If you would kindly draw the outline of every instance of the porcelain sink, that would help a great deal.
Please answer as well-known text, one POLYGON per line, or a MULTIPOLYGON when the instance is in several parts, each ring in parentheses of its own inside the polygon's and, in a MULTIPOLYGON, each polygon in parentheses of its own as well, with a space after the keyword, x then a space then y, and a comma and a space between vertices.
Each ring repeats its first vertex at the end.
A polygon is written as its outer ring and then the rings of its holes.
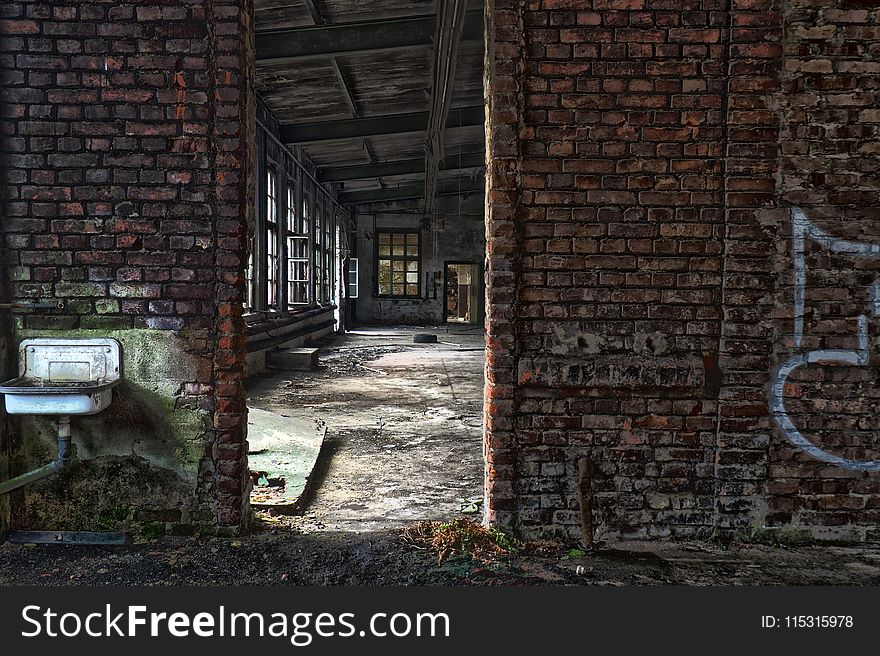
POLYGON ((0 385, 0 394, 4 394, 6 411, 11 414, 56 415, 85 415, 96 414, 111 404, 112 390, 121 380, 121 346, 116 340, 107 338, 76 339, 37 338, 23 341, 19 348, 19 377, 0 385))

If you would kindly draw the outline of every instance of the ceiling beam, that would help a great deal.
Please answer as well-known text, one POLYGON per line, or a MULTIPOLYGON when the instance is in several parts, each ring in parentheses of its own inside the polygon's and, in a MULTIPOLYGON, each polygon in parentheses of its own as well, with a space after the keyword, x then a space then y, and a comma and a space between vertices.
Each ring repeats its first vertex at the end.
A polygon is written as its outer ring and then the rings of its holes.
MULTIPOLYGON (((300 59, 356 55, 417 47, 431 47, 435 27, 436 15, 427 15, 399 19, 328 25, 256 33, 255 38, 256 59, 258 63, 287 62, 300 59)), ((462 38, 466 40, 483 40, 483 18, 480 12, 467 13, 462 38)))
MULTIPOLYGON (((315 123, 293 124, 282 125, 280 129, 281 141, 285 143, 310 143, 324 141, 410 133, 426 131, 428 123, 428 112, 409 113, 315 123)), ((483 105, 450 110, 447 123, 447 129, 451 128, 484 125, 483 105)))
MULTIPOLYGON (((425 158, 392 161, 376 164, 343 166, 319 169, 318 178, 323 182, 338 182, 343 181, 422 173, 425 171, 425 158)), ((477 153, 464 153, 460 155, 448 155, 440 166, 440 170, 458 170, 468 168, 480 167, 485 165, 485 156, 483 152, 477 153)))
POLYGON ((305 2, 313 23, 316 25, 320 25, 325 23, 325 22, 317 5, 317 0, 305 0, 305 2))
MULTIPOLYGON (((351 85, 347 77, 341 67, 336 57, 331 57, 330 61, 334 70, 334 73, 341 88, 352 118, 359 118, 360 115, 351 89, 351 85)), ((327 24, 323 16, 318 5, 318 0, 305 0, 306 5, 313 23, 317 26, 327 24)))
POLYGON ((438 16, 432 53, 432 72, 431 103, 428 122, 425 157, 425 215, 432 215, 435 203, 435 190, 437 186, 440 164, 444 156, 445 132, 452 96, 460 43, 466 16, 467 0, 437 0, 438 16))
POLYGON ((333 57, 331 61, 334 71, 341 88, 350 112, 353 118, 358 119, 360 115, 352 90, 351 84, 347 76, 343 71, 339 63, 337 58, 333 57))
MULTIPOLYGON (((412 199, 420 199, 424 197, 425 190, 424 185, 419 184, 394 188, 365 190, 340 193, 337 201, 342 205, 356 205, 397 200, 412 199)), ((476 180, 465 180, 448 182, 439 184, 436 191, 436 195, 455 195, 469 193, 483 192, 485 184, 482 179, 476 180)))

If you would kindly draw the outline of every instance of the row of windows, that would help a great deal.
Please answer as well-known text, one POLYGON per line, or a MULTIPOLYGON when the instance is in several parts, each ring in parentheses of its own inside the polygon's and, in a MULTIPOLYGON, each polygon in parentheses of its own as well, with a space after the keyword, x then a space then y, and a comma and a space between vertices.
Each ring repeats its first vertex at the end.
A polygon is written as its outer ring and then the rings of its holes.
POLYGON ((313 180, 299 171, 292 175, 277 167, 267 167, 262 181, 262 188, 257 198, 257 229, 251 243, 246 275, 247 285, 247 308, 251 310, 276 310, 336 303, 336 277, 341 241, 343 237, 335 205, 313 180))

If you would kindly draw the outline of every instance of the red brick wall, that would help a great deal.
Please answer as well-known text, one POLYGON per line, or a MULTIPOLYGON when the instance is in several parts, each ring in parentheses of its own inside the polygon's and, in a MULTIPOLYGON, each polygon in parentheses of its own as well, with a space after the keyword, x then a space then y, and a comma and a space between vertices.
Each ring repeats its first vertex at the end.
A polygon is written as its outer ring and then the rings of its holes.
MULTIPOLYGON (((778 363, 797 354, 825 349, 859 350, 859 316, 865 317, 866 362, 846 365, 839 362, 811 363, 792 373, 786 393, 786 407, 800 433, 826 452, 861 464, 880 461, 880 423, 877 411, 878 318, 876 281, 880 280, 880 262, 866 250, 880 243, 880 87, 880 6, 861 0, 838 0, 821 3, 786 2, 783 6, 784 24, 782 86, 777 102, 781 133, 777 200, 782 207, 801 207, 812 224, 834 237, 857 243, 857 253, 841 253, 812 239, 806 239, 803 338, 799 347, 795 344, 792 315, 794 288, 790 217, 785 216, 774 237, 787 251, 777 248, 774 259, 778 320, 773 322, 774 339, 773 360, 778 363)), ((769 456, 768 520, 774 524, 808 525, 819 535, 835 538, 880 538, 880 475, 812 458, 787 440, 772 439, 769 456)))
MULTIPOLYGON (((877 58, 876 10, 853 1, 803 3, 768 0, 534 0, 523 2, 496 0, 488 4, 488 172, 489 274, 487 424, 489 518, 526 534, 579 534, 576 461, 585 456, 593 463, 593 513, 598 535, 665 537, 707 536, 717 529, 747 530, 783 526, 806 527, 817 537, 862 539, 876 535, 877 474, 821 462, 795 445, 777 425, 768 408, 776 369, 794 353, 791 206, 808 208, 828 231, 876 244, 876 86, 871 74, 877 58)), ((879 454, 870 369, 863 366, 800 367, 785 386, 785 408, 803 432, 845 459, 871 461, 879 454), (801 379, 813 385, 813 405, 797 388, 801 379)), ((842 264, 810 250, 807 267, 825 273, 805 330, 828 333, 816 348, 857 348, 856 308, 865 308, 876 264, 842 264), (840 300, 853 289, 860 291, 843 306, 840 300)))
POLYGON ((244 332, 241 319, 246 215, 250 210, 247 168, 253 139, 248 132, 250 106, 247 84, 251 55, 251 3, 227 0, 41 2, 27 0, 2 5, 2 143, 6 167, 3 233, 6 247, 4 269, 16 299, 67 299, 66 310, 20 316, 16 330, 119 331, 142 329, 175 332, 201 364, 176 402, 203 409, 211 419, 205 437, 205 456, 199 494, 212 500, 214 520, 234 527, 246 519, 247 479, 243 390, 240 381, 244 358, 244 332))

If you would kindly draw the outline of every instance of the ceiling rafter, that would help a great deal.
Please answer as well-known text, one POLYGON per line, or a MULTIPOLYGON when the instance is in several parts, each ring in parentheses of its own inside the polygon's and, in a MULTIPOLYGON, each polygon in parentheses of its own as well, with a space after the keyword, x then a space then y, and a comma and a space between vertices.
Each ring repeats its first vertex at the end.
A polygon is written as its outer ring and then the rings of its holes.
MULTIPOLYGON (((294 124, 285 124, 280 127, 281 140, 286 143, 311 143, 323 141, 370 137, 371 136, 402 134, 427 131, 428 112, 412 112, 407 113, 312 123, 294 124)), ((484 122, 484 107, 480 106, 458 108, 450 110, 446 128, 482 126, 484 122)))
MULTIPOLYGON (((338 201, 341 205, 354 205, 396 200, 415 199, 421 199, 424 194, 424 185, 409 185, 408 186, 392 187, 379 190, 368 190, 344 192, 339 194, 338 201)), ((485 182, 481 179, 471 180, 464 180, 437 184, 436 196, 476 193, 484 191, 485 182)))
MULTIPOLYGON (((318 178, 323 182, 338 182, 391 176, 424 173, 425 169, 425 158, 396 160, 360 165, 336 166, 319 169, 318 178)), ((480 167, 485 165, 485 156, 483 152, 474 152, 447 156, 440 165, 440 170, 457 170, 480 167)))
MULTIPOLYGON (((285 62, 310 58, 324 58, 332 56, 347 56, 420 47, 430 47, 433 41, 436 16, 432 14, 406 18, 324 25, 260 32, 255 35, 256 62, 262 63, 285 62)), ((472 41, 483 40, 483 17, 481 12, 471 12, 465 18, 462 39, 472 41)))

